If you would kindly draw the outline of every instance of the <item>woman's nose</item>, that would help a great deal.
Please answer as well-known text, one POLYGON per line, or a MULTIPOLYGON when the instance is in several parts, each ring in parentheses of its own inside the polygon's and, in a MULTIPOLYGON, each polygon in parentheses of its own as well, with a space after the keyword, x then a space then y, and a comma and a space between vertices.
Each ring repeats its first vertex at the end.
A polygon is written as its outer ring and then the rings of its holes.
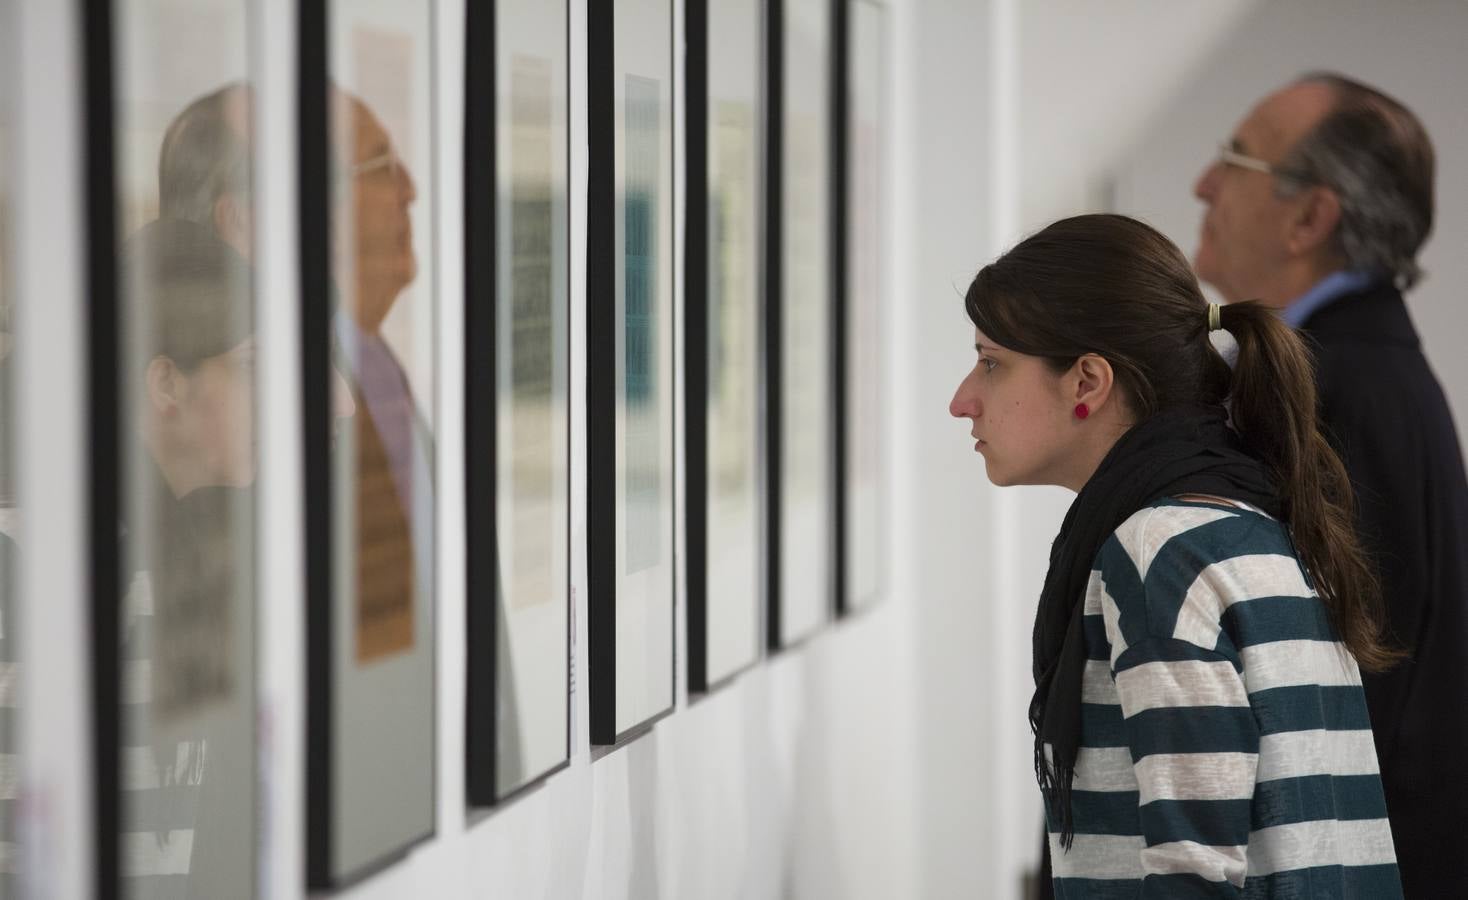
POLYGON ((969 418, 976 417, 979 413, 979 404, 972 385, 972 375, 965 377, 958 387, 950 403, 949 409, 950 415, 956 418, 969 418))

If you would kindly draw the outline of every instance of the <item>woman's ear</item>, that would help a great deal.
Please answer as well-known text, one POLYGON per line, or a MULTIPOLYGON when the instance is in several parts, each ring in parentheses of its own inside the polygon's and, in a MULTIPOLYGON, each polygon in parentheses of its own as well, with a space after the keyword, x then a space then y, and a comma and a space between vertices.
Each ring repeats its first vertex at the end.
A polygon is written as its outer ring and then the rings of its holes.
POLYGON ((183 376, 172 359, 164 356, 157 356, 150 361, 145 372, 145 382, 148 401, 154 411, 163 418, 174 415, 178 410, 183 376))
POLYGON ((1077 359, 1071 370, 1074 397, 1068 402, 1086 404, 1093 413, 1100 410, 1111 397, 1115 385, 1113 368, 1107 360, 1097 354, 1085 354, 1077 359))

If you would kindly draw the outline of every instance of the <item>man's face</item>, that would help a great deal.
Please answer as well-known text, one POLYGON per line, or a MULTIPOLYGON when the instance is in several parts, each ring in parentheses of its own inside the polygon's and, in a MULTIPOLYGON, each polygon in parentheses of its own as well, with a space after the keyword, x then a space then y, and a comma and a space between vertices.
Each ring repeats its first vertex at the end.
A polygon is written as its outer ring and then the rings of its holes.
POLYGON ((383 126, 366 106, 357 99, 338 94, 336 102, 350 104, 344 124, 350 138, 338 141, 342 152, 347 154, 338 198, 339 210, 350 213, 350 218, 338 216, 337 234, 351 241, 337 246, 344 256, 344 273, 355 279, 355 287, 345 299, 361 326, 375 332, 396 298, 417 274, 409 207, 416 199, 416 188, 383 126))
MULTIPOLYGON (((1305 199, 1299 196, 1279 197, 1277 176, 1215 161, 1206 168, 1194 186, 1194 194, 1207 206, 1193 263, 1200 279, 1216 287, 1229 302, 1261 298, 1279 305, 1292 297, 1270 297, 1270 287, 1284 267, 1296 257, 1288 235, 1305 199)), ((1288 86, 1264 99, 1235 129, 1231 141, 1234 151, 1278 166, 1292 150, 1324 117, 1334 102, 1329 86, 1306 83, 1288 86)))

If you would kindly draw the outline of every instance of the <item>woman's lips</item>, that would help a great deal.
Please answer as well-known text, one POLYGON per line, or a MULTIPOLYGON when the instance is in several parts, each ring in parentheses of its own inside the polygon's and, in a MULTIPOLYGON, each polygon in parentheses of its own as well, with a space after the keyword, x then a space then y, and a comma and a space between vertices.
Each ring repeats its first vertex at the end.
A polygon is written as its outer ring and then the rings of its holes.
POLYGON ((981 439, 976 441, 974 448, 976 452, 982 452, 983 448, 987 446, 987 442, 981 439))

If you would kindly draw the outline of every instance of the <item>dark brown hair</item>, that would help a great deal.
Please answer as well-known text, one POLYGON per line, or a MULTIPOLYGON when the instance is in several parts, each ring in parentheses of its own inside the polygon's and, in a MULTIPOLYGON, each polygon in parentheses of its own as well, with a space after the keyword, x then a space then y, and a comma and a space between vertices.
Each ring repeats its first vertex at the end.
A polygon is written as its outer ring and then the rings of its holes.
POLYGON ((1256 302, 1236 303, 1221 308, 1221 325, 1238 341, 1239 355, 1232 371, 1210 342, 1207 305, 1186 259, 1169 240, 1144 223, 1119 215, 1095 214, 1063 219, 1028 238, 978 273, 964 298, 968 315, 980 332, 1004 348, 1045 359, 1057 373, 1066 371, 1081 355, 1096 354, 1110 362, 1126 403, 1138 423, 1175 406, 1228 404, 1231 420, 1248 450, 1266 465, 1277 487, 1296 549, 1343 640, 1364 670, 1380 671, 1401 657, 1381 640, 1380 583, 1357 535, 1353 519, 1353 496, 1346 470, 1319 427, 1312 357, 1301 339, 1269 309, 1256 302))

